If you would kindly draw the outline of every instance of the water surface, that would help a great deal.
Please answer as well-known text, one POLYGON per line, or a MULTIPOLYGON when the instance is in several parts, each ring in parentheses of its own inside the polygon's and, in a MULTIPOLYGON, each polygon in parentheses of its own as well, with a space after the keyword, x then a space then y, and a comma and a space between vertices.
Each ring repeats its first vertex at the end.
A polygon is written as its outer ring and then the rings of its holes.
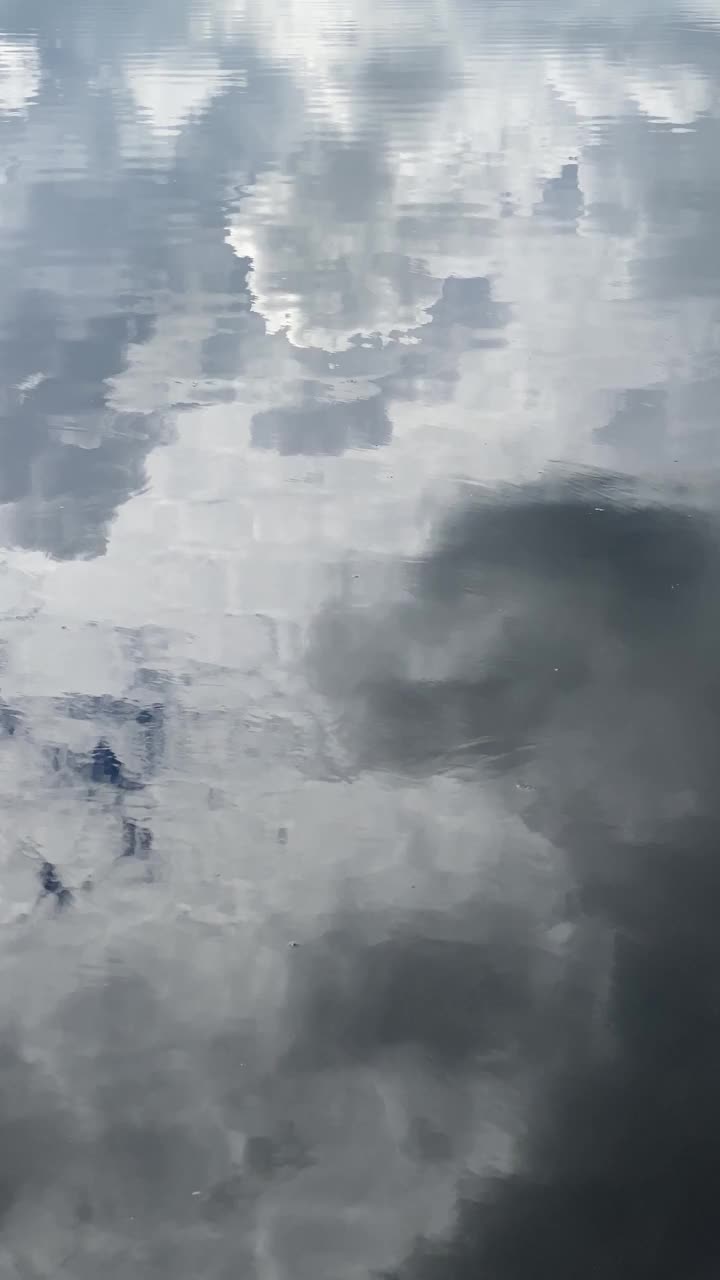
POLYGON ((428 1280, 715 1276, 720 1258, 714 1203, 720 1169, 720 944, 717 937, 720 730, 717 415, 720 392, 720 10, 714 0, 517 2, 317 0, 0 0, 0 947, 0 1271, 11 1280, 231 1280, 428 1280))

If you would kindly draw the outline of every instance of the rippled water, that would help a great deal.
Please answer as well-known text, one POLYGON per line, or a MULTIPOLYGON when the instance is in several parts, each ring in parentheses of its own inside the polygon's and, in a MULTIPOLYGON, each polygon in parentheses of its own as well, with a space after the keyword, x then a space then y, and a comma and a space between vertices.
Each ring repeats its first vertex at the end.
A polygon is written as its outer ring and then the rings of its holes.
POLYGON ((720 396, 720 8, 717 1, 392 0, 0 0, 0 948, 0 1273, 9 1280, 246 1280, 391 1280, 710 1279, 720 1264, 714 1200, 720 1172, 720 901, 718 419, 720 396))

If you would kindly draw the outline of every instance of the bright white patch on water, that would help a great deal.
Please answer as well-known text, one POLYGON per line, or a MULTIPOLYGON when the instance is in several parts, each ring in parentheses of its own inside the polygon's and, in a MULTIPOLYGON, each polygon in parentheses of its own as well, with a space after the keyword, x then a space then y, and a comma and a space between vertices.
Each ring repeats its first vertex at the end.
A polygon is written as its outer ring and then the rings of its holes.
POLYGON ((23 112, 36 97, 40 82, 40 65, 37 50, 34 43, 29 41, 15 42, 0 38, 0 111, 11 112, 23 112))

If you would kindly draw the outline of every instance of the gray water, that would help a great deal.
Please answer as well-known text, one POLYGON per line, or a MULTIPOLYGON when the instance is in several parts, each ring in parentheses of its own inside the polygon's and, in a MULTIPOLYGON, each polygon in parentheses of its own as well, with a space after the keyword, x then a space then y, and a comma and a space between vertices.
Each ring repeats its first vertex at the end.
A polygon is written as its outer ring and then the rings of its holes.
POLYGON ((579 1280, 708 1280, 720 1271, 720 931, 720 567, 718 453, 720 382, 720 8, 716 0, 523 0, 109 0, 0 0, 0 1275, 3 1280, 579 1280))

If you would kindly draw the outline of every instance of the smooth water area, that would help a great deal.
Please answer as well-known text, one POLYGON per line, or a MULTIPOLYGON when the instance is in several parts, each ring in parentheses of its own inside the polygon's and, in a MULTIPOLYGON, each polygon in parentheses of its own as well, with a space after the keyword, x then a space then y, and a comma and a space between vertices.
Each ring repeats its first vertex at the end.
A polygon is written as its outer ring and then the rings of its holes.
POLYGON ((556 1280, 709 1280, 720 1268, 715 1202, 720 1176, 720 583, 718 411, 720 392, 720 8, 716 0, 390 0, 0 0, 0 1275, 8 1280, 556 1280))

